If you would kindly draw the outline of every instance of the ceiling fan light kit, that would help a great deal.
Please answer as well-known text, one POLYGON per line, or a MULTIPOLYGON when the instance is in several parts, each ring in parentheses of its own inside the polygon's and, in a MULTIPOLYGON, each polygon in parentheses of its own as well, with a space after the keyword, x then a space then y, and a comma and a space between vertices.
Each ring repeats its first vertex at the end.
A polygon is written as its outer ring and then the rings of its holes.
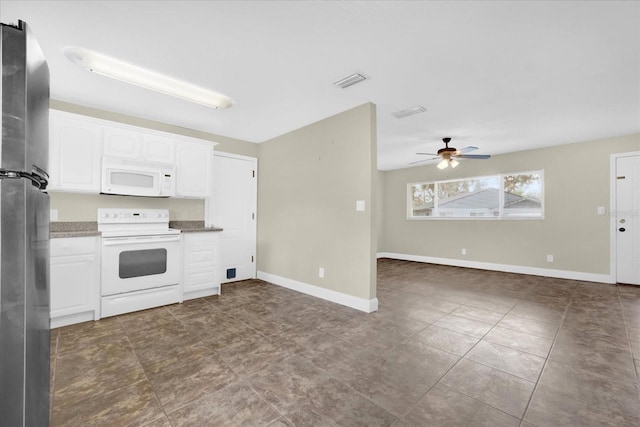
POLYGON ((79 66, 95 73, 141 87, 206 106, 220 109, 231 108, 234 104, 233 99, 227 96, 193 84, 164 75, 88 49, 75 47, 63 48, 63 53, 70 61, 79 66))
POLYGON ((448 144, 451 140, 450 136, 442 139, 446 147, 438 150, 437 154, 425 153, 415 153, 418 155, 423 155, 438 156, 428 159, 410 163, 412 164, 419 163, 440 158, 441 160, 437 165, 438 169, 443 170, 450 166, 453 168, 457 167, 460 163, 455 159, 489 159, 491 155, 473 155, 465 154, 479 149, 477 148, 479 147, 469 146, 459 150, 453 147, 449 147, 448 144))

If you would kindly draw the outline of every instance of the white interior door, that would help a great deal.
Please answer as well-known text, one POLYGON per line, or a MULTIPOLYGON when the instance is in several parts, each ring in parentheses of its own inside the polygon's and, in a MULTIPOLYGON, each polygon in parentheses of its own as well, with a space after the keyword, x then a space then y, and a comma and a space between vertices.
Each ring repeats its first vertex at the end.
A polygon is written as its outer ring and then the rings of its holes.
POLYGON ((617 282, 620 283, 640 285, 640 155, 616 158, 616 242, 617 282))
POLYGON ((222 282, 238 281, 256 277, 256 215, 257 193, 257 159, 248 157, 230 155, 223 153, 215 153, 214 160, 214 194, 215 216, 214 223, 224 229, 221 235, 221 276, 222 282))

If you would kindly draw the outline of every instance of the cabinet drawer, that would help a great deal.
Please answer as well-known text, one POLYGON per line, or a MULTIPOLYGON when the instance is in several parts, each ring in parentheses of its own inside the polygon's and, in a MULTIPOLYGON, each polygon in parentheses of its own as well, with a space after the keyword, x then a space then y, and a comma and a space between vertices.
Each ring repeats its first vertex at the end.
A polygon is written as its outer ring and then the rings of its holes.
POLYGON ((218 240, 218 236, 219 232, 196 232, 192 233, 184 233, 183 238, 186 245, 193 246, 212 245, 216 244, 218 240))
POLYGON ((96 254, 97 237, 72 237, 70 238, 55 238, 50 240, 50 253, 51 257, 83 254, 96 254))
POLYGON ((187 292, 194 290, 214 287, 218 286, 219 281, 217 279, 216 274, 216 270, 208 269, 210 270, 203 270, 193 271, 186 273, 184 279, 184 291, 187 292))
POLYGON ((200 246, 198 247, 191 247, 185 248, 184 263, 186 269, 189 270, 193 269, 210 268, 215 267, 217 264, 215 247, 205 246, 200 246))

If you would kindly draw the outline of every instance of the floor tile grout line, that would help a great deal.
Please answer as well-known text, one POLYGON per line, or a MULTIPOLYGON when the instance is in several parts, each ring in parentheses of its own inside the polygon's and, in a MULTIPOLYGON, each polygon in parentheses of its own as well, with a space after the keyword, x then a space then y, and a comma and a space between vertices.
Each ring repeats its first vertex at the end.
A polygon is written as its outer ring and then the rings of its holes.
POLYGON ((530 407, 531 403, 536 392, 540 384, 540 380, 545 370, 550 359, 552 353, 565 320, 567 313, 572 305, 577 286, 572 287, 572 293, 568 303, 565 308, 561 321, 556 332, 554 336, 553 342, 540 372, 537 379, 533 390, 529 398, 522 417, 521 421, 524 422, 530 407))
MULTIPOLYGON (((404 419, 420 402, 434 387, 438 385, 443 378, 452 370, 458 365, 461 360, 465 359, 465 357, 485 336, 491 332, 495 326, 493 326, 490 330, 485 333, 482 337, 461 356, 456 356, 460 358, 442 375, 436 381, 418 400, 405 411, 399 419, 404 419)), ((500 409, 493 406, 488 403, 459 391, 453 390, 459 393, 471 398, 497 410, 506 413, 500 409)), ((502 316, 501 320, 509 313, 507 312, 502 316)), ((442 386, 450 388, 443 384, 442 384, 442 386)), ((507 415, 514 416, 509 414, 507 415)))
POLYGON ((632 341, 626 314, 625 313, 624 306, 622 303, 620 292, 620 288, 618 284, 616 284, 616 291, 618 304, 620 308, 623 319, 623 323, 625 330, 629 349, 632 361, 633 366, 636 372, 636 382, 640 387, 640 378, 638 375, 639 370, 636 364, 636 360, 634 356, 633 348, 630 341, 632 341))
POLYGON ((163 413, 165 418, 169 421, 170 425, 173 425, 164 406, 156 392, 142 363, 127 333, 127 331, 119 315, 116 320, 118 321, 131 350, 136 358, 138 364, 144 375, 145 380, 148 384, 152 391, 155 398, 156 402, 161 409, 163 413))

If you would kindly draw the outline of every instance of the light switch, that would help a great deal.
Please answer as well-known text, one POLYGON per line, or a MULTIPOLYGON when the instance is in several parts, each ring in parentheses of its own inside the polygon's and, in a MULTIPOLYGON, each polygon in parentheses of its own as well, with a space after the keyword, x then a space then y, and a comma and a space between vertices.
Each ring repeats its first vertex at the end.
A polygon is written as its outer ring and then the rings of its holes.
POLYGON ((363 200, 357 200, 356 203, 356 211, 365 211, 365 201, 363 200))
POLYGON ((58 210, 56 209, 50 209, 50 221, 58 221, 58 210))

